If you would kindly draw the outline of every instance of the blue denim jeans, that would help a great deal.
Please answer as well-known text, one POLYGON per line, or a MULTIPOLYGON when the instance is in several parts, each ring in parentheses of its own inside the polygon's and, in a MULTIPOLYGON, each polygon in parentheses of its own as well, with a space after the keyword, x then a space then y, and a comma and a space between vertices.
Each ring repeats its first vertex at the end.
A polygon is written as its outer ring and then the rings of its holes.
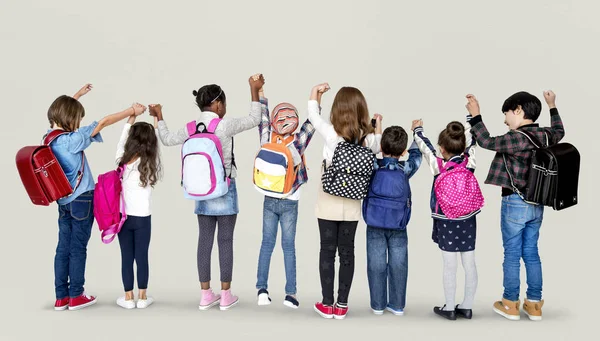
POLYGON ((67 297, 78 297, 84 292, 86 257, 87 259, 87 247, 91 234, 92 226, 94 221, 93 208, 93 195, 94 191, 89 191, 80 195, 70 203, 58 206, 59 216, 58 222, 59 228, 58 243, 54 262, 56 299, 61 299, 67 297))
POLYGON ((203 201, 195 201, 195 209, 194 214, 208 216, 220 216, 235 215, 239 213, 238 199, 236 183, 235 179, 232 178, 226 194, 220 197, 203 201))
POLYGON ((527 298, 531 300, 542 300, 542 269, 538 249, 539 233, 543 218, 543 206, 532 205, 524 202, 516 193, 502 198, 501 217, 501 227, 504 251, 504 260, 503 265, 504 279, 503 283, 504 287, 503 297, 508 300, 515 301, 519 299, 520 291, 520 262, 522 257, 526 269, 527 283, 527 298))
POLYGON ((375 228, 367 226, 367 270, 370 294, 370 304, 372 309, 377 310, 383 310, 388 306, 395 310, 403 310, 405 306, 408 269, 408 249, 407 244, 408 240, 406 230, 395 230, 375 228))
POLYGON ((296 265, 295 242, 296 228, 298 213, 298 201, 283 199, 278 199, 265 196, 263 210, 263 234, 258 265, 256 289, 268 289, 268 279, 271 257, 275 246, 278 228, 281 224, 282 237, 281 244, 283 250, 286 280, 285 291, 287 295, 296 295, 296 265))

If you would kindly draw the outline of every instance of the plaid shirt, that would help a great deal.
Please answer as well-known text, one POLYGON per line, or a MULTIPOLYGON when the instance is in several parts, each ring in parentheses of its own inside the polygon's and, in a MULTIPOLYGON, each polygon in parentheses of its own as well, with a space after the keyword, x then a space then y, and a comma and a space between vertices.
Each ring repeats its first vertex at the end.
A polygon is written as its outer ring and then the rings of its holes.
MULTIPOLYGON (((510 131, 503 135, 495 137, 491 137, 485 125, 482 120, 481 116, 477 116, 471 119, 472 132, 475 139, 482 148, 497 152, 491 164, 485 183, 499 186, 512 192, 513 188, 503 157, 503 153, 506 158, 511 175, 518 190, 521 191, 527 186, 528 175, 532 154, 532 150, 535 148, 528 138, 522 134, 514 131, 510 131)), ((555 108, 550 110, 551 120, 551 127, 541 127, 537 124, 531 124, 520 127, 517 129, 529 132, 538 138, 542 143, 546 143, 546 137, 545 132, 548 132, 548 140, 549 144, 556 144, 563 138, 565 133, 563 125, 557 109, 555 108)))
MULTIPOLYGON (((294 140, 293 144, 299 155, 303 157, 304 153, 310 142, 315 131, 315 129, 311 122, 307 119, 301 127, 299 132, 294 134, 294 140)), ((262 109, 261 112, 261 121, 258 127, 259 129, 259 134, 261 145, 270 141, 271 133, 271 124, 268 106, 268 99, 260 97, 260 101, 262 109)), ((293 185, 293 189, 292 193, 296 192, 299 187, 308 181, 308 175, 306 166, 303 158, 297 172, 296 179, 293 185)))

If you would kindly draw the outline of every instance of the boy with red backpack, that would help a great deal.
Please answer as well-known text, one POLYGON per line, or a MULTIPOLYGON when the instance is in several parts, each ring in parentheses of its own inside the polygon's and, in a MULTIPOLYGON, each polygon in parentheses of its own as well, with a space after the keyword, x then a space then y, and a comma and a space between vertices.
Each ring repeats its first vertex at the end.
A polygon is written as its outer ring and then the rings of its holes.
POLYGON ((427 161, 434 177, 434 181, 430 203, 432 212, 433 224, 432 238, 441 250, 444 264, 443 273, 443 282, 446 304, 440 307, 434 307, 434 312, 438 315, 450 320, 456 320, 457 316, 472 319, 472 308, 478 280, 474 254, 476 235, 476 217, 484 203, 483 197, 476 179, 473 174, 476 165, 474 151, 475 143, 471 135, 469 122, 472 116, 467 116, 467 121, 465 126, 459 122, 451 121, 440 134, 438 140, 441 158, 428 138, 424 135, 423 124, 422 120, 415 120, 413 124, 414 138, 424 157, 427 161), (460 254, 465 274, 465 293, 463 303, 455 305, 457 259, 457 254, 460 254))
POLYGON ((261 87, 260 94, 260 100, 262 108, 261 122, 259 126, 259 133, 261 148, 257 154, 255 161, 253 180, 255 188, 264 196, 262 241, 258 265, 257 275, 258 305, 268 305, 272 302, 268 292, 268 277, 271 257, 276 241, 278 225, 281 225, 282 241, 286 280, 284 305, 294 309, 298 308, 299 304, 296 295, 296 267, 295 244, 296 225, 298 216, 298 201, 300 197, 300 188, 308 179, 304 157, 304 153, 313 136, 315 129, 308 119, 304 122, 299 131, 295 133, 299 123, 299 119, 297 109, 289 103, 279 103, 270 115, 268 107, 268 102, 261 87))

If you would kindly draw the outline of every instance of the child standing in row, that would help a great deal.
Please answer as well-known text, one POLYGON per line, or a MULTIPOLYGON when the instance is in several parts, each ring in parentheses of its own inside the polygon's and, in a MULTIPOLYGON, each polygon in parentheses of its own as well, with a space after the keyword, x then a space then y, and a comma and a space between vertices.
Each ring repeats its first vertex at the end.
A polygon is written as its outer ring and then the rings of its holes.
MULTIPOLYGON (((226 97, 222 88, 214 84, 202 86, 198 91, 192 91, 201 112, 197 122, 209 127, 211 122, 218 119, 218 124, 214 132, 219 140, 222 147, 222 155, 226 176, 230 179, 227 193, 223 196, 208 200, 195 202, 195 212, 197 216, 199 228, 199 234, 197 258, 199 279, 201 286, 202 297, 199 306, 199 310, 206 310, 218 304, 221 310, 227 310, 238 303, 238 297, 232 294, 231 289, 233 266, 233 236, 239 210, 236 183, 237 170, 233 150, 233 137, 239 133, 249 130, 258 126, 261 119, 261 106, 259 100, 259 91, 265 83, 262 74, 256 81, 253 76, 249 78, 252 99, 250 112, 248 116, 235 118, 225 118, 226 112, 226 97), (221 276, 221 295, 215 294, 210 286, 211 276, 211 255, 217 224, 218 228, 219 259, 221 276)), ((182 145, 189 137, 188 128, 184 127, 175 132, 170 132, 163 118, 162 108, 158 107, 151 107, 151 115, 156 116, 158 120, 159 137, 164 146, 182 145)))
MULTIPOLYGON (((281 225, 281 245, 283 250, 286 279, 284 305, 296 309, 299 305, 297 297, 295 239, 298 214, 298 202, 300 198, 301 186, 309 180, 304 159, 304 153, 310 142, 315 131, 314 127, 308 119, 303 124, 298 133, 294 133, 299 125, 299 119, 297 109, 289 103, 279 103, 270 115, 268 107, 268 100, 264 95, 264 91, 261 87, 260 98, 262 109, 262 117, 259 129, 260 144, 272 148, 264 148, 259 151, 255 164, 254 182, 257 189, 264 194, 262 240, 257 273, 258 305, 269 305, 271 301, 268 290, 268 279, 271 256, 276 242, 278 225, 281 225), (293 172, 285 172, 285 165, 288 162, 294 163, 287 168, 293 167, 293 172), (280 155, 284 155, 291 158, 284 161, 280 155)), ((253 79, 257 80, 260 75, 255 75, 253 79)), ((321 93, 318 97, 320 103, 321 93)))
MULTIPOLYGON (((354 248, 354 242, 357 226, 361 216, 361 201, 332 195, 325 193, 320 183, 317 197, 316 210, 319 225, 321 246, 320 245, 319 268, 322 291, 322 301, 315 304, 314 309, 321 317, 328 318, 344 319, 348 311, 348 298, 353 279, 355 263, 354 248), (338 298, 334 301, 335 261, 336 251, 338 251, 340 260, 338 298)), ((329 167, 338 143, 344 141, 370 148, 374 154, 379 153, 381 141, 381 115, 375 115, 376 121, 376 128, 372 126, 366 101, 360 90, 352 87, 344 87, 339 90, 333 102, 329 122, 323 119, 320 114, 319 96, 329 90, 329 85, 325 83, 316 86, 312 89, 308 106, 309 119, 317 131, 325 140, 325 145, 323 149, 324 167, 329 167)))
MULTIPOLYGON (((443 258, 443 283, 446 303, 441 307, 435 307, 434 312, 439 315, 450 320, 456 320, 457 315, 470 319, 472 315, 472 310, 478 279, 475 260, 476 218, 479 209, 462 212, 459 217, 443 211, 439 201, 436 181, 442 174, 461 167, 466 167, 469 171, 474 172, 476 163, 474 150, 475 144, 470 133, 470 114, 467 118, 466 128, 459 122, 450 122, 444 130, 439 134, 438 141, 441 157, 439 157, 434 146, 425 135, 422 120, 414 120, 413 127, 415 140, 424 157, 427 161, 434 178, 430 203, 432 212, 433 224, 432 238, 441 250, 443 258), (457 261, 458 254, 460 254, 465 274, 465 292, 464 299, 461 304, 455 305, 457 261)), ((465 201, 464 193, 442 193, 456 203, 465 201)), ((474 199, 479 199, 480 193, 471 193, 474 199)))
POLYGON ((105 117, 86 126, 80 126, 82 120, 85 115, 85 111, 78 99, 92 90, 91 84, 87 84, 72 97, 64 95, 57 98, 51 105, 48 111, 48 120, 52 130, 62 130, 63 133, 50 142, 50 147, 74 190, 71 195, 57 200, 59 216, 58 221, 59 228, 58 241, 54 263, 56 300, 55 305, 55 310, 74 310, 81 309, 96 303, 96 297, 87 294, 84 289, 87 252, 87 245, 89 241, 94 220, 93 209, 93 202, 95 181, 84 152, 93 142, 103 142, 100 133, 102 129, 128 117, 142 114, 147 109, 143 105, 136 103, 124 110, 105 117))
POLYGON ((481 147, 496 152, 485 183, 500 186, 502 198, 501 215, 501 228, 504 251, 503 273, 504 277, 503 285, 504 289, 502 300, 494 303, 493 308, 496 313, 510 320, 520 320, 520 262, 522 258, 525 265, 528 285, 523 310, 530 319, 537 321, 542 319, 542 307, 544 303, 542 296, 542 268, 538 248, 538 244, 544 209, 543 205, 535 205, 524 201, 522 194, 527 186, 530 165, 534 146, 525 134, 532 134, 540 141, 544 141, 546 145, 556 144, 564 138, 565 133, 562 121, 555 103, 556 95, 551 91, 545 91, 543 95, 550 110, 551 127, 540 127, 536 122, 541 112, 541 101, 535 96, 526 92, 518 92, 506 99, 502 107, 505 117, 504 122, 510 130, 505 134, 495 137, 491 136, 482 120, 478 100, 472 95, 467 95, 467 108, 473 117, 471 121, 473 136, 481 147))
MULTIPOLYGON (((127 218, 118 235, 122 261, 122 279, 125 292, 125 296, 117 299, 117 304, 126 309, 145 308, 153 303, 154 299, 146 294, 149 276, 148 252, 151 236, 151 200, 152 190, 159 178, 161 169, 157 132, 156 127, 158 122, 156 116, 154 126, 145 122, 135 122, 136 117, 131 115, 122 132, 121 137, 117 146, 116 159, 118 166, 123 169, 122 190, 125 211, 127 218), (137 270, 137 278, 139 294, 137 303, 134 300, 134 273, 133 266, 135 261, 137 270)), ((151 108, 158 105, 150 105, 151 108)))
POLYGON ((403 315, 406 301, 406 292, 408 273, 408 240, 406 227, 410 219, 411 211, 411 192, 409 180, 417 171, 421 165, 422 155, 414 141, 407 151, 408 136, 405 130, 398 126, 391 126, 384 130, 381 140, 381 150, 384 157, 376 161, 374 174, 370 186, 369 192, 363 203, 363 216, 367 225, 367 270, 370 294, 370 303, 373 314, 382 315, 385 309, 395 315, 403 315), (409 156, 407 161, 398 160, 408 152, 409 156))

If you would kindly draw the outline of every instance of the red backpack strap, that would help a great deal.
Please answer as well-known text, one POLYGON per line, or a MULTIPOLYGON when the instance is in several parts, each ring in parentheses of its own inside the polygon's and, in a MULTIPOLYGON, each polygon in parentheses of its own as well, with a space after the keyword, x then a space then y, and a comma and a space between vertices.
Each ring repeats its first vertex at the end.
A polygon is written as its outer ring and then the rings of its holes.
MULTIPOLYGON (((57 138, 62 135, 67 134, 67 132, 61 129, 55 129, 50 132, 44 137, 43 142, 44 145, 48 146, 57 138)), ((81 167, 79 171, 78 171, 76 183, 73 189, 73 194, 75 191, 78 187, 83 177, 85 165, 85 155, 83 151, 81 153, 81 167)), ((67 196, 68 197, 71 195, 67 196)))

